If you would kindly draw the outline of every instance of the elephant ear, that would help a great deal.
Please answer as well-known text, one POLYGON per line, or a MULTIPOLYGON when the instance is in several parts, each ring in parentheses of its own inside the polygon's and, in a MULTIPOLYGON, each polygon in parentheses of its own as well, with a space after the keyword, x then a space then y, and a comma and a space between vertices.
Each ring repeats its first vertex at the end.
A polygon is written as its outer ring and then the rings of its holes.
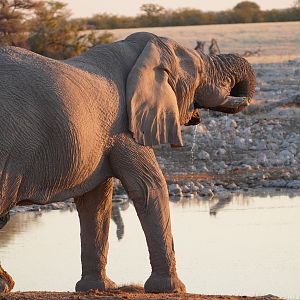
POLYGON ((169 71, 164 62, 164 55, 161 49, 153 39, 147 43, 128 76, 126 86, 126 96, 127 110, 129 122, 129 129, 132 133, 135 140, 140 144, 150 146, 168 143, 175 145, 182 146, 182 140, 180 128, 179 112, 175 93, 173 89, 170 85, 169 71))

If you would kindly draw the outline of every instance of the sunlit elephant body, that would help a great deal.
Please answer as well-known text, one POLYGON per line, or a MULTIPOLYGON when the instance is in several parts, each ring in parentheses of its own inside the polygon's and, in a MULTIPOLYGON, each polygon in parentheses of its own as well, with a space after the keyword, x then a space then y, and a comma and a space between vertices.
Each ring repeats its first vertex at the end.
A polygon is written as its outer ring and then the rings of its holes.
MULTIPOLYGON (((21 49, 12 47, 0 49, 0 173, 0 216, 3 224, 6 220, 9 209, 16 205, 32 203, 43 204, 74 197, 81 224, 82 276, 75 290, 106 289, 116 286, 107 276, 105 271, 108 243, 107 243, 113 185, 112 177, 119 178, 133 202, 145 233, 153 272, 145 284, 145 290, 151 292, 175 292, 184 291, 184 286, 177 276, 170 221, 167 186, 150 146, 165 143, 182 145, 180 126, 188 123, 195 115, 195 107, 222 107, 232 90, 242 81, 229 72, 226 66, 210 64, 210 58, 182 47, 171 40, 157 37, 148 33, 137 33, 122 41, 105 46, 97 46, 80 56, 64 61, 55 61, 21 49), (224 69, 223 81, 215 75, 224 69)), ((253 96, 255 80, 251 67, 243 61, 246 66, 241 93, 233 96, 253 96)), ((13 286, 13 282, 0 266, 0 291, 9 291, 13 286)))

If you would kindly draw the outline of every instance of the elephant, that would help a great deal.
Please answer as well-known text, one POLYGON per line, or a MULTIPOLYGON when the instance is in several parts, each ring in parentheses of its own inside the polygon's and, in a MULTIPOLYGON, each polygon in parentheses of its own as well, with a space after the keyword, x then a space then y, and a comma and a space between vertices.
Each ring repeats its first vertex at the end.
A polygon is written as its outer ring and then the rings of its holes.
MULTIPOLYGON (((74 198, 79 217, 80 226, 82 275, 75 287, 76 291, 86 291, 91 289, 108 290, 117 286, 106 274, 109 223, 112 207, 113 177, 120 180, 133 203, 146 238, 152 272, 144 285, 145 292, 185 292, 185 286, 177 275, 174 247, 170 219, 168 187, 154 155, 153 146, 163 144, 183 147, 180 126, 200 123, 199 109, 206 108, 235 113, 249 103, 255 91, 255 75, 249 63, 241 57, 232 54, 212 56, 183 47, 171 39, 144 32, 138 32, 112 44, 95 46, 78 56, 62 61, 53 60, 20 48, 6 47, 0 49, 0 141, 0 213, 2 228, 8 219, 9 210, 16 205, 43 204, 74 198), (235 96, 239 105, 233 104, 235 96)), ((0 288, 2 292, 10 291, 14 284, 12 278, 0 266, 0 288)))

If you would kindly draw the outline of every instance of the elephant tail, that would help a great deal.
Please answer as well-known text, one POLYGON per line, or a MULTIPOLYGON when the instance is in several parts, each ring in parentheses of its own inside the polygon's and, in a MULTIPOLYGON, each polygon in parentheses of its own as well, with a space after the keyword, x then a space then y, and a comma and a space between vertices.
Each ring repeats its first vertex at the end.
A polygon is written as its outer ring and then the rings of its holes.
POLYGON ((10 214, 8 213, 5 215, 0 217, 0 230, 6 225, 10 218, 10 214))

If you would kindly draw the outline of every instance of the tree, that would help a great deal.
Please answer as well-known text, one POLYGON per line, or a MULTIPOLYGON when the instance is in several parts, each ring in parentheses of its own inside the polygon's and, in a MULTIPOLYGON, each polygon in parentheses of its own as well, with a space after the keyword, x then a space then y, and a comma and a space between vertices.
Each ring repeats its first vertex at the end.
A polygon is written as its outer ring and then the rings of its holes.
POLYGON ((58 59, 65 59, 79 54, 95 44, 102 44, 111 42, 112 38, 112 34, 106 33, 98 36, 94 31, 88 31, 88 33, 80 32, 82 25, 77 22, 72 22, 69 20, 70 14, 68 10, 66 10, 66 4, 58 1, 48 1, 43 3, 43 5, 36 10, 36 17, 31 22, 29 39, 28 40, 30 50, 46 56, 58 59))
POLYGON ((97 29, 104 29, 111 28, 109 29, 118 28, 123 28, 134 27, 135 23, 133 17, 128 17, 115 15, 104 13, 100 13, 88 18, 86 23, 89 27, 97 29))
POLYGON ((150 4, 143 4, 140 8, 141 11, 149 17, 157 16, 161 14, 165 11, 165 8, 163 6, 156 4, 148 3, 150 4))
POLYGON ((28 18, 34 11, 36 9, 41 6, 41 1, 27 0, 0 0, 0 45, 3 46, 12 45, 21 46, 25 46, 27 38, 28 24, 28 18))
POLYGON ((259 5, 254 2, 249 1, 245 1, 238 3, 233 9, 237 22, 246 23, 257 22, 261 21, 261 11, 259 5))
POLYGON ((171 15, 172 24, 169 25, 198 25, 203 23, 204 21, 204 15, 202 11, 197 9, 185 8, 183 8, 172 12, 171 15))
POLYGON ((300 0, 295 0, 293 6, 293 7, 298 8, 300 8, 300 0))
POLYGON ((157 4, 153 4, 149 3, 150 4, 143 4, 140 8, 140 9, 142 13, 138 20, 142 27, 143 26, 152 26, 150 27, 160 26, 162 22, 165 11, 165 8, 162 6, 157 4))

